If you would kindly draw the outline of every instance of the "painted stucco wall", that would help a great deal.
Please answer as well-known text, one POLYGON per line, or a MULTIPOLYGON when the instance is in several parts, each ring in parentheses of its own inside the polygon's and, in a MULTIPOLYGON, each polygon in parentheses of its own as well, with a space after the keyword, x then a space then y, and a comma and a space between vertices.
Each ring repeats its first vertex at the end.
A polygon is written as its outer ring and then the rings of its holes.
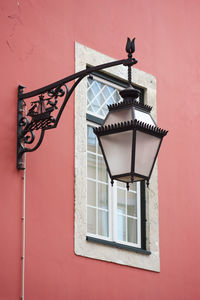
POLYGON ((81 299, 94 300, 106 299, 117 300, 125 299, 158 300, 187 300, 200 298, 200 255, 200 221, 199 216, 200 206, 199 171, 200 167, 199 152, 200 141, 199 126, 200 115, 199 100, 200 63, 199 48, 200 44, 199 35, 200 21, 199 16, 200 2, 196 0, 187 1, 171 0, 159 0, 91 1, 1 0, 0 5, 0 69, 1 88, 0 133, 1 140, 0 173, 1 190, 0 205, 0 300, 20 299, 21 293, 21 250, 22 228, 21 224, 23 183, 22 172, 16 170, 16 127, 17 85, 22 84, 30 91, 74 73, 75 67, 75 41, 117 59, 125 57, 124 47, 127 36, 136 36, 136 56, 139 61, 137 68, 155 76, 157 80, 157 98, 158 124, 169 131, 160 152, 158 166, 159 202, 160 264, 161 272, 157 273, 81 257, 74 255, 74 95, 70 100, 57 129, 48 132, 40 149, 27 155, 26 186, 26 256, 25 279, 25 299, 30 300, 40 299, 47 300, 81 299))

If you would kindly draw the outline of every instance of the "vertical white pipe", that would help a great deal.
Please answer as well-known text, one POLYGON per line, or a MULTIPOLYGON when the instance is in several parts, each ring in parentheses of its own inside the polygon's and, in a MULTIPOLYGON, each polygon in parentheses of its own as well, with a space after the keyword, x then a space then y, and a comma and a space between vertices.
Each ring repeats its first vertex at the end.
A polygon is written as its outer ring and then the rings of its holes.
POLYGON ((23 199, 22 216, 22 258, 21 256, 22 262, 22 284, 21 299, 24 300, 24 290, 25 272, 25 213, 26 195, 26 156, 24 153, 24 164, 23 179, 23 199))

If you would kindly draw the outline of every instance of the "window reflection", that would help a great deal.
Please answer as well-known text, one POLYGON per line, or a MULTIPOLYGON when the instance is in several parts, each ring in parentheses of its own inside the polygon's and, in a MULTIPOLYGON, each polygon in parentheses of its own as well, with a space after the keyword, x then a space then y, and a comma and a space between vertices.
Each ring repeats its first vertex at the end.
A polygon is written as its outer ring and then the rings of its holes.
POLYGON ((96 139, 95 135, 93 131, 93 128, 90 126, 87 127, 88 143, 88 151, 95 152, 96 152, 96 139))

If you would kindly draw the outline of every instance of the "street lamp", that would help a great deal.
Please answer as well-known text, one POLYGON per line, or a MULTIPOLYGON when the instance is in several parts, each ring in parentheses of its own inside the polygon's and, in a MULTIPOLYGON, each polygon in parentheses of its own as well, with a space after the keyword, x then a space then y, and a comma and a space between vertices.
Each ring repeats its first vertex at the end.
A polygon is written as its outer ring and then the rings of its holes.
POLYGON ((97 135, 111 181, 118 180, 127 183, 127 189, 130 182, 146 180, 149 181, 156 158, 158 154, 163 137, 167 134, 167 131, 158 128, 156 124, 150 115, 151 107, 141 104, 138 100, 140 92, 131 86, 131 66, 137 63, 136 59, 132 57, 132 53, 135 52, 135 47, 134 38, 132 41, 128 38, 126 46, 126 51, 128 54, 128 58, 88 68, 42 88, 33 91, 28 93, 24 93, 24 86, 18 86, 18 109, 17 132, 17 169, 24 169, 24 163, 23 154, 27 152, 34 152, 41 144, 46 130, 56 128, 62 113, 73 91, 83 78, 93 72, 122 64, 128 67, 128 79, 129 87, 119 93, 124 98, 122 102, 108 106, 109 112, 102 126, 93 130, 97 135), (40 136, 36 144, 35 142, 35 132, 40 130, 40 136), (76 80, 69 90, 66 84, 74 80, 76 80), (32 148, 27 147, 28 144, 33 144, 32 148), (31 99, 31 101, 26 100, 31 99))
MULTIPOLYGON (((129 64, 128 69, 128 79, 129 87, 119 92, 124 101, 117 104, 108 105, 109 112, 101 127, 94 128, 94 132, 98 139, 106 165, 107 169, 111 179, 111 185, 116 180, 127 183, 127 189, 129 189, 129 183, 146 180, 148 187, 150 177, 164 136, 167 134, 167 131, 158 127, 150 114, 152 107, 143 104, 139 102, 140 91, 134 88, 131 83, 131 67, 129 64)), ((131 42, 128 38, 126 49, 130 59, 135 50, 134 39, 131 42)))

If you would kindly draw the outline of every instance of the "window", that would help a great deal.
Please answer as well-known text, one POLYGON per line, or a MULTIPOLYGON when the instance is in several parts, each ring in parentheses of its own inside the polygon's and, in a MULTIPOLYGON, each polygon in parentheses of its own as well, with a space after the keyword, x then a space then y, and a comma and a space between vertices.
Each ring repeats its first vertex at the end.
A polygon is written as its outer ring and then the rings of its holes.
MULTIPOLYGON (((157 175, 157 168, 155 165, 150 182, 150 188, 145 191, 146 206, 142 208, 143 202, 140 201, 140 197, 144 190, 137 184, 133 184, 128 193, 121 183, 116 183, 112 189, 109 181, 98 145, 92 131, 92 127, 101 123, 106 114, 106 104, 110 101, 120 101, 120 97, 115 90, 120 87, 116 84, 115 79, 124 82, 127 80, 127 68, 123 66, 117 66, 106 70, 103 74, 103 78, 97 79, 97 77, 85 78, 77 87, 75 91, 75 211, 74 250, 77 255, 116 263, 159 272, 160 266, 158 220, 158 198, 157 175), (93 85, 93 90, 91 89, 89 97, 87 97, 87 86, 93 85), (115 78, 111 85, 107 83, 106 77, 115 78), (146 229, 146 237, 144 242, 140 237, 146 229), (139 250, 145 246, 147 250, 139 250), (144 215, 146 209, 146 221, 144 215), (142 223, 142 227, 137 225, 142 223), (112 247, 114 242, 116 247, 112 247), (128 251, 134 249, 136 251, 128 251)), ((76 42, 75 49, 75 64, 76 72, 83 70, 89 65, 93 66, 111 61, 111 58, 84 46, 76 42)), ((156 120, 156 83, 155 78, 151 75, 134 68, 133 71, 133 78, 134 84, 144 90, 144 102, 149 105, 153 106, 153 116, 156 120)))
MULTIPOLYGON (((87 238, 92 237, 103 239, 122 244, 141 248, 141 203, 140 182, 131 184, 128 192, 124 183, 117 182, 111 187, 102 154, 95 135, 93 132, 93 127, 97 124, 101 124, 108 112, 107 105, 120 102, 122 100, 118 91, 122 87, 97 76, 89 76, 87 79, 87 119, 94 121, 87 124, 87 238)), ((98 75, 103 77, 103 73, 98 75)))

